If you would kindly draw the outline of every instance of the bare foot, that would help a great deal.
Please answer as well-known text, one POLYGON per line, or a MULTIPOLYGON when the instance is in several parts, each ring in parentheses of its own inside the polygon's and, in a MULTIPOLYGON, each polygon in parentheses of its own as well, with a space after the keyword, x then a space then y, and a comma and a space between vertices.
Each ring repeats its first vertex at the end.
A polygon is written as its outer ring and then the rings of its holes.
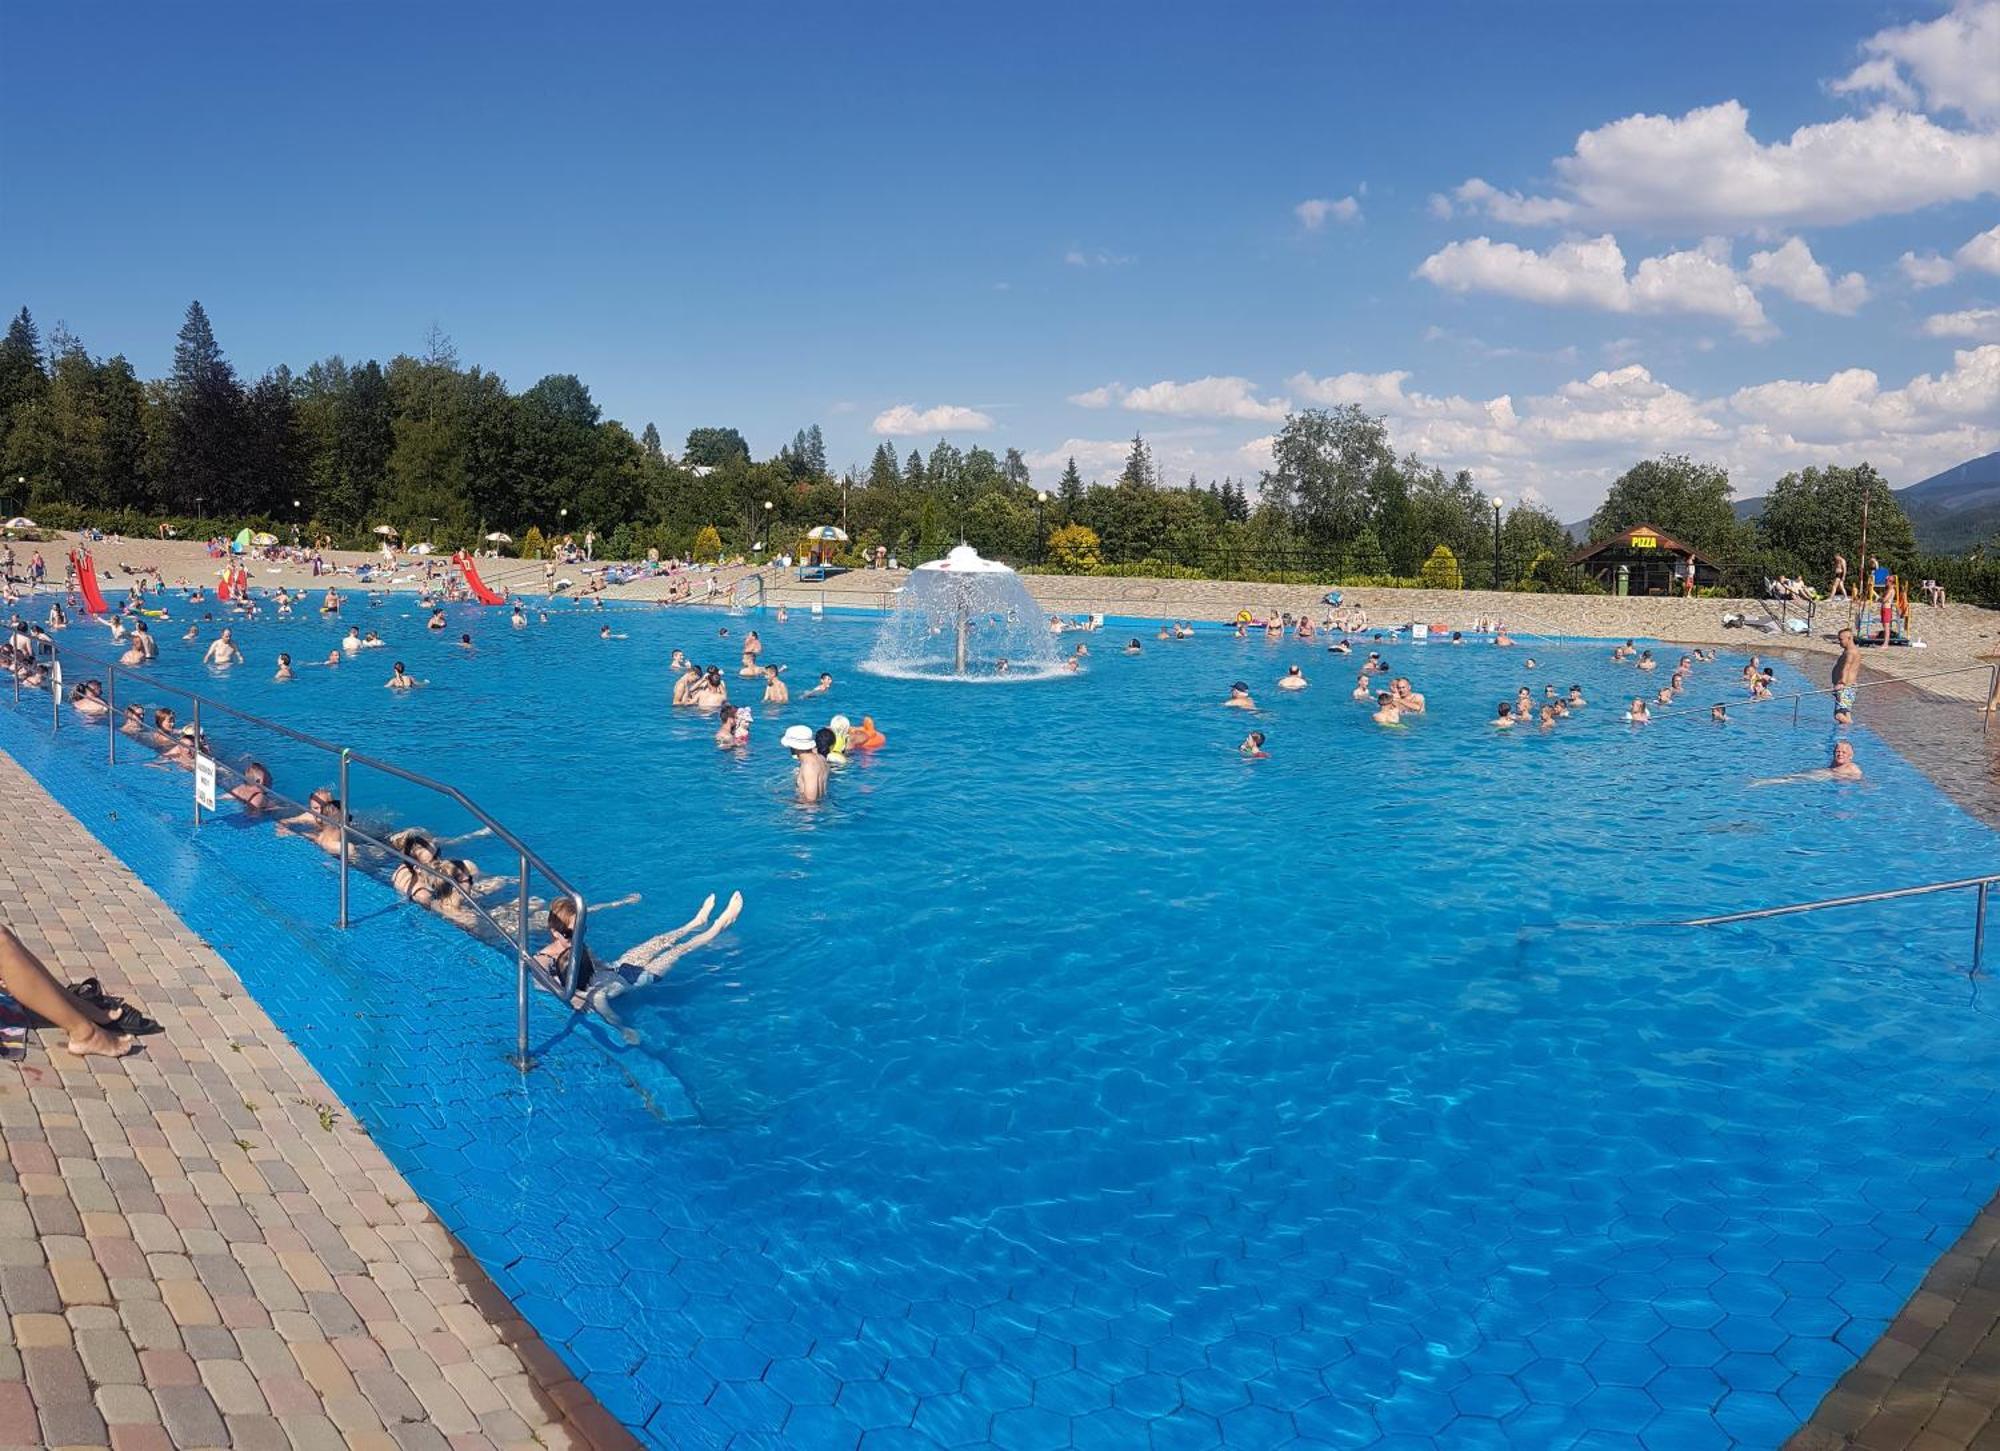
POLYGON ((83 1036, 71 1038, 67 1045, 69 1052, 79 1057, 92 1056, 123 1057, 138 1047, 137 1040, 128 1035, 116 1034, 93 1025, 83 1036))
POLYGON ((737 891, 732 893, 723 913, 715 922, 709 940, 733 924, 742 911, 743 899, 741 892, 737 891))

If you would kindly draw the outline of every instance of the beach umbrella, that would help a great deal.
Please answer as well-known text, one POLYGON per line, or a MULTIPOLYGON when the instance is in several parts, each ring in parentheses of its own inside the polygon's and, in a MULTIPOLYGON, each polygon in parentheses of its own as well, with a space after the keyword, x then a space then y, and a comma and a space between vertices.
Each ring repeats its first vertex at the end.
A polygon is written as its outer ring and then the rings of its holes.
POLYGON ((805 531, 803 538, 810 540, 828 542, 847 542, 849 538, 848 534, 837 527, 829 525, 821 525, 805 531))
POLYGON ((497 543, 510 543, 514 542, 511 536, 503 532, 496 531, 484 535, 486 542, 497 543))
POLYGON ((251 531, 246 527, 239 531, 232 544, 233 549, 237 552, 242 552, 251 547, 252 535, 251 531))
POLYGON ((24 516, 15 516, 5 521, 0 527, 10 530, 23 530, 39 528, 34 521, 24 516))
POLYGON ((252 543, 259 547, 267 547, 278 543, 276 536, 266 532, 260 532, 252 536, 252 543))
POLYGON ((398 532, 394 527, 386 524, 382 524, 374 527, 372 532, 385 538, 393 538, 397 536, 398 532))

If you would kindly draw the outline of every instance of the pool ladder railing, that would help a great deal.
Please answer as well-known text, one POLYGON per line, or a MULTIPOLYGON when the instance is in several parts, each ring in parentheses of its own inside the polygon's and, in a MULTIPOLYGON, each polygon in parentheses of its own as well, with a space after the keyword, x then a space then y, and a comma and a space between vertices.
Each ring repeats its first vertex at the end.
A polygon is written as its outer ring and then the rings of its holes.
MULTIPOLYGON (((535 1065, 529 1042, 530 984, 537 983, 567 1004, 575 998, 577 967, 584 960, 588 911, 586 899, 532 847, 456 787, 395 764, 233 707, 213 698, 53 641, 46 648, 45 683, 51 699, 51 731, 60 732, 63 689, 61 663, 65 657, 103 672, 107 763, 115 766, 121 733, 116 687, 120 672, 144 681, 148 692, 164 692, 190 702, 190 726, 197 749, 204 741, 202 717, 222 715, 281 736, 334 757, 341 808, 337 926, 349 927, 349 877, 355 840, 368 844, 432 880, 451 881, 437 865, 420 861, 354 824, 350 767, 357 765, 389 775, 448 799, 514 852, 518 867, 518 914, 511 930, 500 922, 471 894, 463 896, 500 941, 507 944, 516 959, 516 1043, 510 1060, 523 1073, 535 1065), (574 906, 575 928, 562 977, 550 973, 530 952, 527 940, 532 898, 531 877, 536 871, 574 906)), ((15 707, 20 707, 22 684, 19 670, 12 671, 15 707)), ((204 810, 196 798, 193 810, 195 825, 202 824, 204 810)), ((269 794, 288 805, 299 806, 274 792, 269 794)), ((613 1022, 630 1042, 630 1033, 613 1022)))
POLYGON ((2000 881, 2000 872, 1950 881, 1936 882, 1718 915, 1654 924, 1658 926, 1691 928, 1719 926, 1761 919, 1800 914, 1903 898, 1967 890, 1976 891, 1973 950, 1971 973, 1976 976, 1982 970, 1987 908, 1992 884, 2000 881))
POLYGON ((767 595, 766 580, 760 569, 737 578, 731 585, 729 600, 730 609, 747 610, 753 607, 748 598, 754 593, 754 608, 765 608, 767 595))

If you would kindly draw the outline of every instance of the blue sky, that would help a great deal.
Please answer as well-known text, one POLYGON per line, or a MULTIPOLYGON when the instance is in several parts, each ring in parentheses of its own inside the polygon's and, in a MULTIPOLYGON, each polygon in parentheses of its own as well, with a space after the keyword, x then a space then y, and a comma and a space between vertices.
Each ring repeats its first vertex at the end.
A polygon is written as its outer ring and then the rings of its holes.
POLYGON ((188 298, 200 297, 240 370, 418 350, 432 323, 519 388, 550 372, 577 372, 610 415, 677 440, 693 425, 736 425, 763 454, 816 420, 835 463, 864 462, 879 440, 1020 446, 1046 480, 1075 452, 1087 475, 1110 474, 1136 428, 1175 474, 1254 476, 1286 405, 1354 401, 1388 415, 1399 445, 1574 518, 1627 463, 1669 448, 1727 462, 1747 494, 1793 466, 1871 458, 1899 485, 2000 444, 2000 187, 2000 0, 1714 5, 581 6, 451 5, 15 7, 0 116, 0 298, 160 373, 188 298))

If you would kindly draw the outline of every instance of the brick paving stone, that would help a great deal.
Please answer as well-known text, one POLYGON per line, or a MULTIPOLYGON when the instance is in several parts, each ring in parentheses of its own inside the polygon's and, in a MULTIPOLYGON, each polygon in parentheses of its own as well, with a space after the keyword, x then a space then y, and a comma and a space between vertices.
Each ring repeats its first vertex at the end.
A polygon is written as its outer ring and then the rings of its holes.
POLYGON ((141 1054, 117 1063, 71 1061, 51 1032, 30 1036, 27 1056, 0 1064, 0 1448, 108 1444, 118 1451, 188 1451, 211 1446, 328 1451, 430 1451, 449 1446, 634 1445, 529 1329, 344 1109, 329 1135, 309 1105, 338 1099, 243 989, 233 970, 0 752, 0 817, 11 829, 0 863, 0 901, 28 905, 3 920, 61 977, 100 975, 166 1025, 141 1054))

